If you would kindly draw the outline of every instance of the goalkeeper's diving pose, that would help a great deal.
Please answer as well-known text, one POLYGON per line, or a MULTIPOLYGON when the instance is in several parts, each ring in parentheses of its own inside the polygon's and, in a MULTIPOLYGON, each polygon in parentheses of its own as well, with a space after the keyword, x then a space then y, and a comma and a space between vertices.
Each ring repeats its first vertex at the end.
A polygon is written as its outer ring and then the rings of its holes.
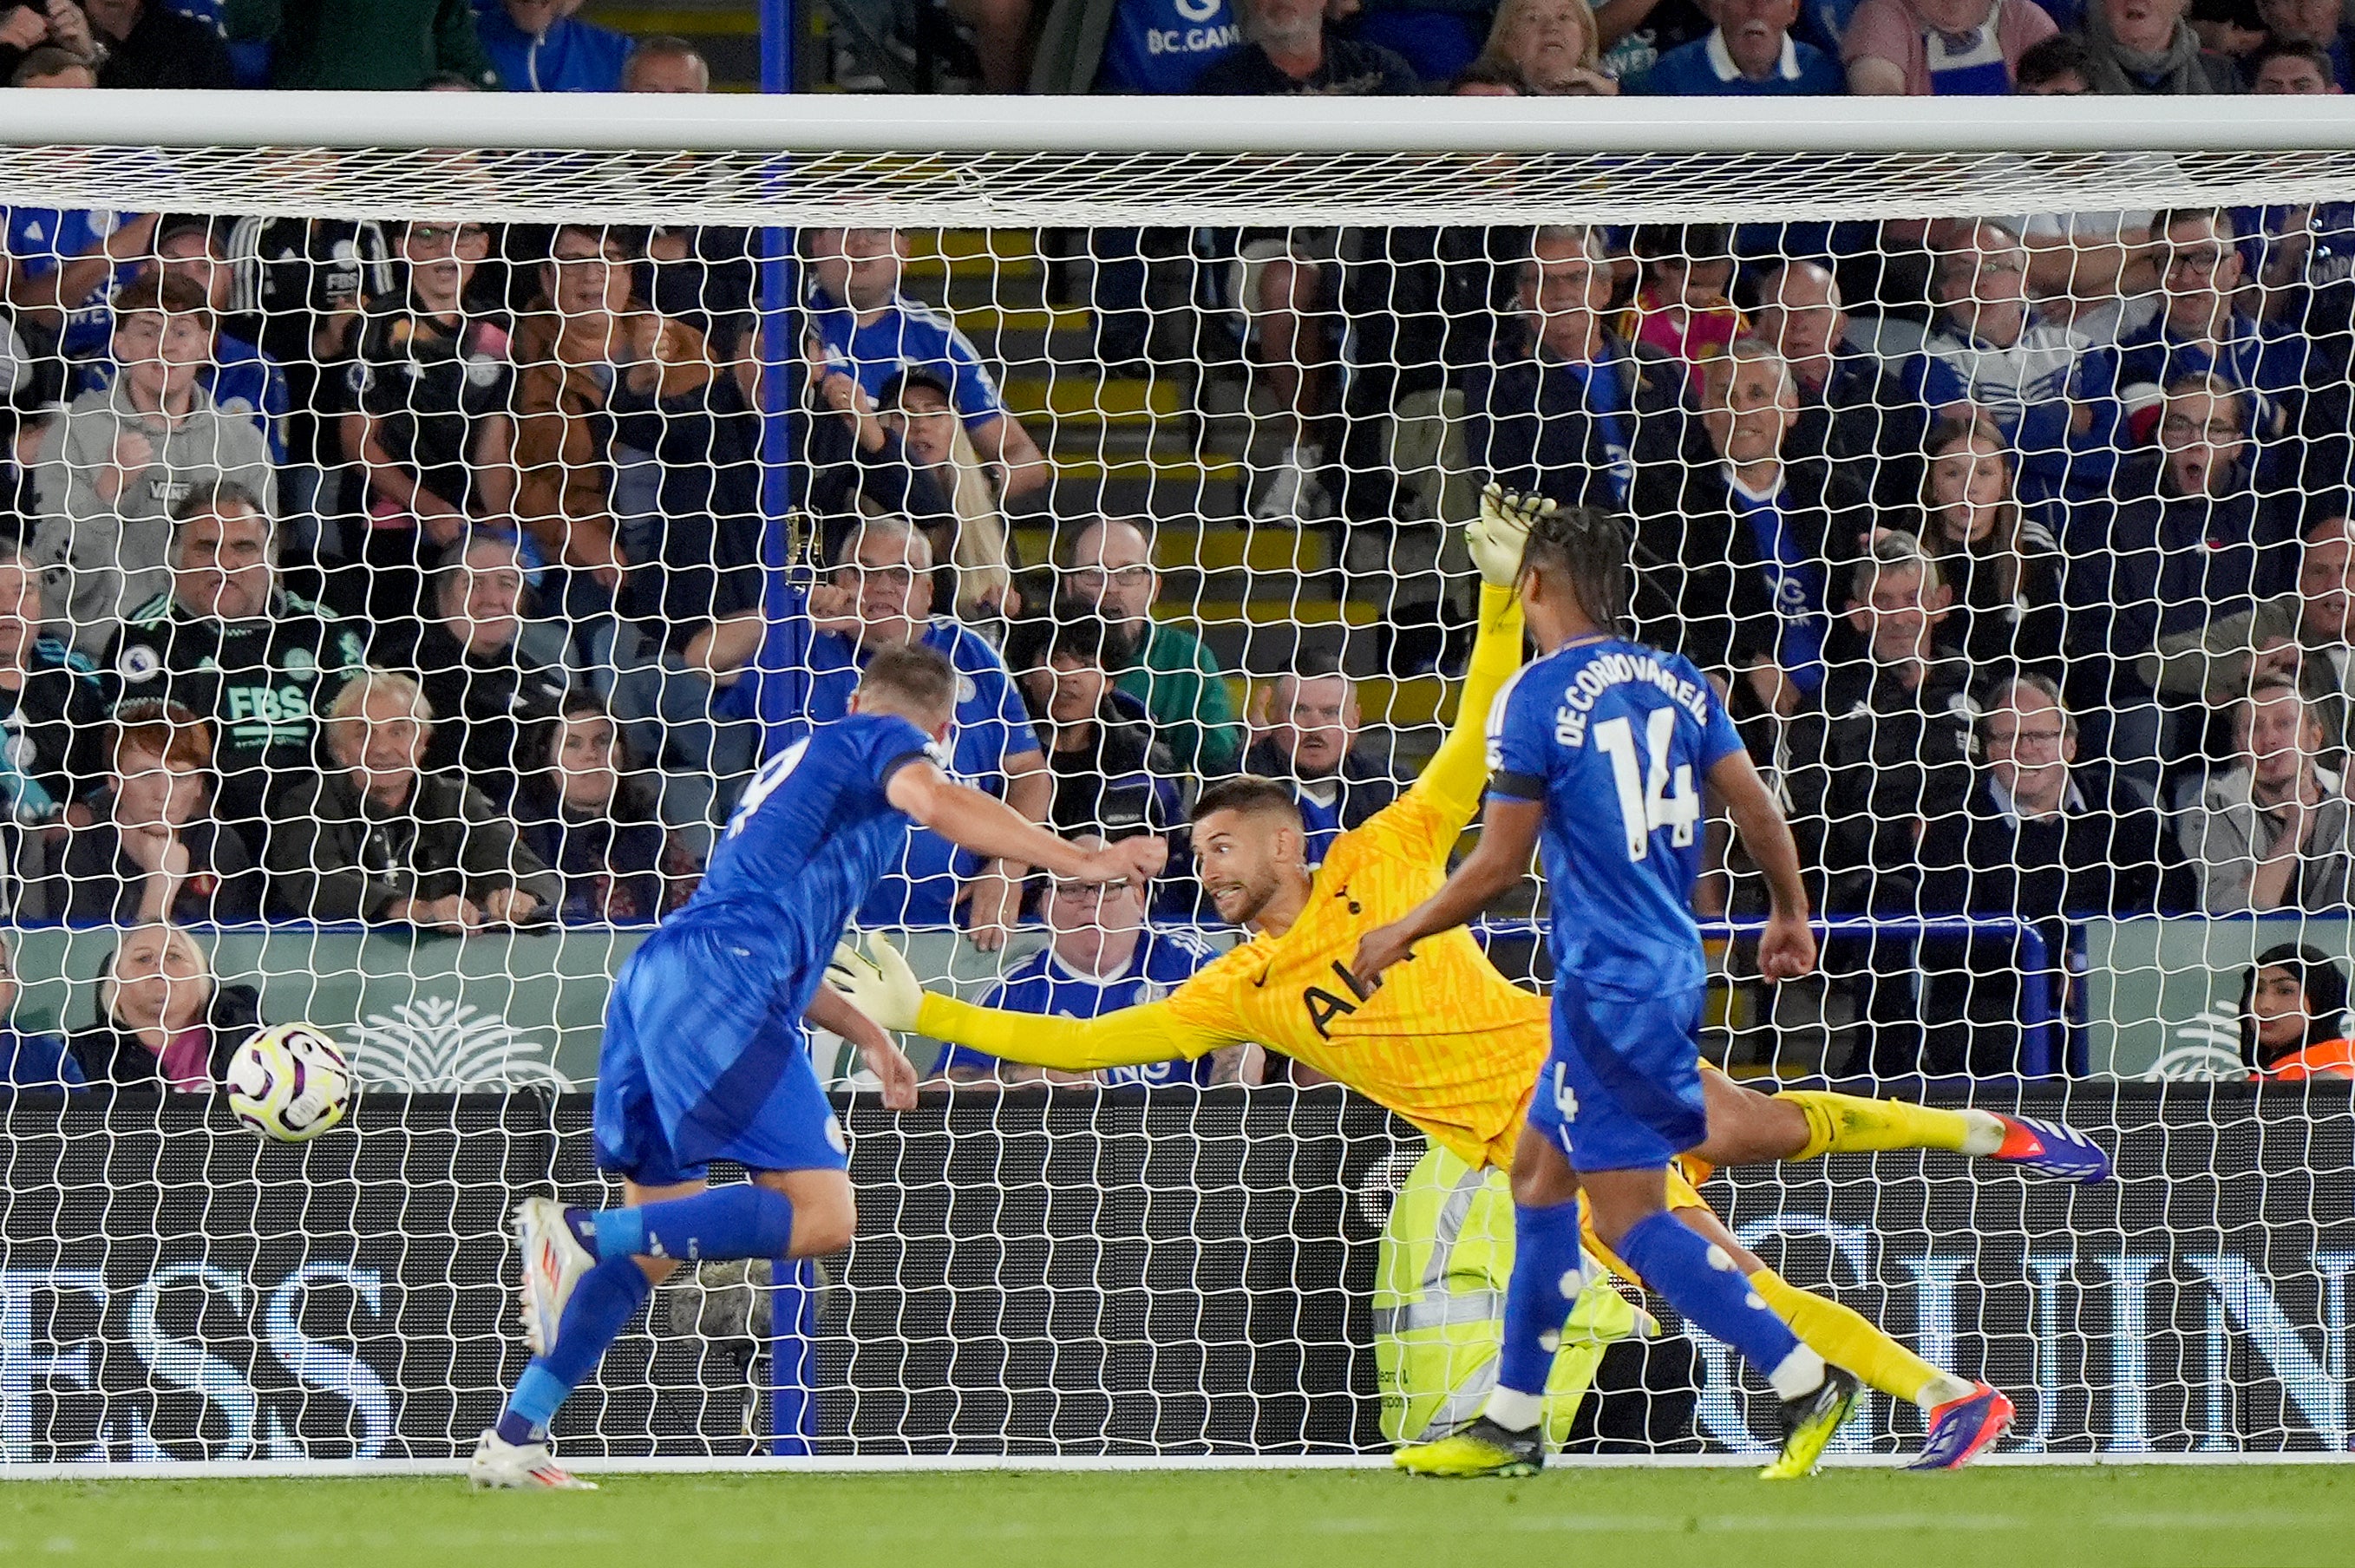
MULTIPOLYGON (((1260 1041, 1369 1096, 1472 1164, 1505 1167, 1522 1187, 1532 1085, 1550 1049, 1549 1003, 1500 976, 1468 933, 1459 928, 1425 942, 1376 989, 1350 969, 1360 938, 1405 914, 1445 880, 1448 853, 1478 808, 1487 776, 1482 720, 1521 661, 1522 613, 1514 589, 1528 527, 1551 505, 1509 498, 1491 488, 1469 540, 1483 577, 1480 622, 1458 716, 1433 760, 1402 798, 1338 840, 1314 873, 1303 862, 1304 828, 1288 790, 1248 776, 1207 789, 1191 816, 1201 879, 1221 918, 1247 928, 1251 936, 1161 1000, 1082 1020, 1001 1013, 922 991, 901 956, 879 941, 870 958, 846 947, 830 978, 859 1010, 887 1029, 915 1031, 1012 1060, 1075 1072, 1197 1056, 1233 1042, 1260 1041)), ((1978 1110, 1954 1111, 1805 1090, 1767 1096, 1704 1072, 1709 1134, 1693 1154, 1713 1164, 1808 1158, 1832 1152, 1928 1147, 1987 1157, 2082 1180, 2107 1175, 2107 1157, 2074 1132, 1978 1110)), ((1954 1448, 1939 1433, 2002 1396, 1930 1366, 1841 1304, 1793 1288, 1742 1247, 1678 1173, 1669 1173, 1669 1207, 1730 1258, 1804 1344, 1872 1386, 1929 1412, 1933 1456, 1954 1448)), ((1796 1435, 1776 1466, 1804 1474, 1838 1423, 1815 1420, 1796 1435)))
POLYGON ((629 1207, 597 1211, 527 1198, 516 1210, 527 1337, 534 1354, 494 1428, 482 1434, 468 1473, 475 1488, 584 1488, 552 1459, 549 1424, 654 1287, 683 1261, 815 1256, 847 1245, 857 1221, 844 1135, 820 1087, 803 1033, 804 1019, 858 1043, 894 1109, 914 1104, 915 1071, 886 1036, 823 987, 821 975, 849 919, 900 850, 912 822, 980 855, 1040 866, 1069 880, 1143 882, 1162 867, 1167 845, 1143 837, 1085 851, 1029 823, 994 797, 950 780, 935 763, 954 717, 958 675, 940 652, 915 647, 880 651, 866 664, 849 715, 778 752, 750 780, 698 893, 630 955, 611 993, 597 1078, 593 1125, 598 1166, 623 1176, 629 1207), (741 1163, 751 1183, 707 1190, 706 1168, 716 1158, 741 1163))

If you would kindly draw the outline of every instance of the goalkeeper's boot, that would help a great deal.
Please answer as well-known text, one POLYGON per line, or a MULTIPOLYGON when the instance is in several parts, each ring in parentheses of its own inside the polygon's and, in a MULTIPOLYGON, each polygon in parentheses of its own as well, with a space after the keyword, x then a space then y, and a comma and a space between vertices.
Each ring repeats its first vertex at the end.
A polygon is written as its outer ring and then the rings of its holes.
POLYGON ((1521 1432, 1511 1431, 1482 1414, 1436 1441, 1401 1447, 1393 1456, 1394 1466, 1412 1474, 1464 1478, 1527 1477, 1536 1474, 1545 1464, 1542 1424, 1521 1432))
POLYGON ((520 1254, 522 1277, 521 1309, 527 1341, 534 1355, 546 1355, 554 1346, 563 1311, 577 1283, 598 1261, 576 1237, 563 1205, 551 1198, 525 1198, 513 1211, 511 1223, 520 1254))
POLYGON ((468 1464, 467 1476, 470 1489, 581 1490, 597 1489, 595 1483, 575 1477, 557 1464, 547 1443, 515 1445, 502 1441, 494 1430, 485 1430, 468 1464))
POLYGON ((1813 1474, 1832 1435, 1853 1413, 1861 1390, 1857 1377, 1841 1368, 1828 1365, 1823 1381, 1812 1392, 1783 1403, 1783 1413, 1786 1435, 1780 1456, 1759 1472, 1761 1478, 1772 1480, 1799 1478, 1813 1474))
POLYGON ((2012 1401, 1990 1385, 1981 1382, 1971 1394, 1935 1407, 1930 1413, 1930 1424, 1922 1452, 1905 1467, 1913 1470, 1955 1470, 1994 1444, 2009 1427, 2016 1415, 2012 1401))
POLYGON ((2111 1157, 2092 1139, 2072 1128, 2051 1121, 1992 1113, 2004 1128, 2003 1145, 1989 1157, 2020 1166, 2043 1175, 2078 1182, 2101 1182, 2111 1178, 2111 1157))

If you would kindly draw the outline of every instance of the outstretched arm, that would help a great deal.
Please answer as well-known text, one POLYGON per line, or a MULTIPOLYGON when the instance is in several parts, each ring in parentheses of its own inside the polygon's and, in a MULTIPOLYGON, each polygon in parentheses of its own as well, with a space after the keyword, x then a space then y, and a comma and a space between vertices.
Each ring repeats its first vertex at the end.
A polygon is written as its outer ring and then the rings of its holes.
POLYGON ((1774 980, 1798 978, 1814 969, 1817 944, 1808 923, 1808 906, 1795 840, 1778 803, 1767 789, 1746 751, 1735 751, 1722 757, 1709 772, 1709 784, 1732 820, 1736 834, 1768 882, 1770 916, 1760 939, 1759 957, 1762 975, 1774 980))
POLYGON ((977 789, 954 782, 930 763, 913 762, 893 773, 885 791, 890 804, 922 826, 986 859, 1004 859, 1038 867, 1070 880, 1104 882, 1127 881, 1141 889, 1167 860, 1167 844, 1157 837, 1129 837, 1095 850, 1082 850, 1028 819, 1007 805, 977 789))
POLYGON ((847 943, 838 945, 826 978, 840 1002, 886 1029, 912 1032, 979 1051, 1001 1059, 1075 1072, 1198 1057, 1235 1041, 1224 1033, 1185 1023, 1166 1002, 1143 1004, 1087 1019, 1028 1014, 979 1007, 924 990, 903 955, 887 939, 877 936, 864 954, 847 943))
POLYGON ((1545 803, 1490 795, 1478 845, 1439 890, 1401 919, 1369 933, 1359 943, 1351 971, 1369 986, 1391 965, 1410 957, 1412 943, 1467 923, 1504 892, 1518 883, 1527 870, 1543 824, 1545 803))
POLYGON ((1457 711, 1448 734, 1412 788, 1427 796, 1460 828, 1477 816, 1488 773, 1486 752, 1486 728, 1490 712, 1502 688, 1522 664, 1524 619, 1515 590, 1484 583, 1479 593, 1479 621, 1457 711))

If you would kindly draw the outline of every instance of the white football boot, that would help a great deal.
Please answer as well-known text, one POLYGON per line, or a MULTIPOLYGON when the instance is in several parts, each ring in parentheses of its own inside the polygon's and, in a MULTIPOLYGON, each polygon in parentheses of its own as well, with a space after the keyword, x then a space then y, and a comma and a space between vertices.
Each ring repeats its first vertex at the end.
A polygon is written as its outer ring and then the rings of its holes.
POLYGON ((561 1316, 578 1281, 598 1260, 578 1241, 565 1217, 565 1206, 552 1198, 534 1197, 522 1200, 512 1212, 511 1226, 520 1254, 522 1286, 521 1312, 527 1345, 535 1355, 546 1355, 556 1342, 561 1316))
POLYGON ((494 1430, 484 1431, 467 1467, 469 1489, 581 1490, 597 1489, 595 1483, 575 1477, 557 1464, 547 1443, 515 1445, 501 1440, 494 1430))

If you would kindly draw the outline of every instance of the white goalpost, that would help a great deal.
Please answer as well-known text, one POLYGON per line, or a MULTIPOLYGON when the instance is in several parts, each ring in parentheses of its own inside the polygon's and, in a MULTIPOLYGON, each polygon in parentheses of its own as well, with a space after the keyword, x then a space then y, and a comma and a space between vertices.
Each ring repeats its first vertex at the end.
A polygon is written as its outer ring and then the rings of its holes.
MULTIPOLYGON (((1721 840, 1700 895, 1713 980, 1703 1049, 1737 1077, 2048 1116, 2101 1142, 2116 1179, 2073 1189, 1925 1149, 1732 1168, 1700 1189, 1747 1247, 2021 1408, 2003 1454, 2022 1462, 2250 1462, 2350 1453, 2355 1115, 2343 1078, 2263 1078, 2348 1033, 2355 619, 2355 112, 2340 99, 2014 99, 1966 117, 1932 100, 1055 100, 40 92, 0 93, 0 195, 10 255, 0 367, 16 500, 0 527, 0 718, 15 1067, 0 1080, 0 1476, 374 1473, 457 1465, 525 1362, 504 1216, 520 1191, 607 1202, 590 1118, 606 988, 655 920, 685 901, 751 770, 838 710, 862 638, 936 638, 961 670, 955 770, 1069 833, 1176 833, 1204 784, 1244 769, 1290 780, 1323 847, 1409 789, 1457 715, 1476 579, 1459 539, 1489 480, 1629 518, 1637 630, 1717 677, 1796 827, 1826 938, 1821 976, 1775 989, 1756 976, 1757 878, 1721 840), (343 1124, 302 1143, 258 1138, 213 1091, 260 1024, 312 1026, 359 1086, 343 1124), (363 667, 432 723, 378 787, 363 667), (2260 816, 2286 788, 2315 820, 2279 855, 2260 816)), ((1471 1409, 1491 1381, 1512 1232, 1508 1194, 1332 1068, 1252 1040, 1194 1062, 1059 1076, 911 1040, 928 1092, 895 1115, 838 1040, 811 1041, 848 1131, 860 1229, 838 1258, 682 1273, 567 1408, 556 1437, 569 1465, 1361 1465, 1471 1409)), ((1234 941, 1185 866, 1116 915, 916 844, 858 924, 901 933, 927 986, 1016 1011, 1085 1013, 1164 997, 1234 941)), ((1582 1305, 1556 1373, 1553 1439, 1597 1463, 1737 1463, 1769 1448, 1770 1397, 1635 1285, 1582 1305)), ((1544 891, 1534 880, 1480 933, 1509 980, 1545 988, 1544 891)), ((1878 1464, 1919 1446, 1920 1413, 1870 1395, 1833 1458, 1878 1464)))

